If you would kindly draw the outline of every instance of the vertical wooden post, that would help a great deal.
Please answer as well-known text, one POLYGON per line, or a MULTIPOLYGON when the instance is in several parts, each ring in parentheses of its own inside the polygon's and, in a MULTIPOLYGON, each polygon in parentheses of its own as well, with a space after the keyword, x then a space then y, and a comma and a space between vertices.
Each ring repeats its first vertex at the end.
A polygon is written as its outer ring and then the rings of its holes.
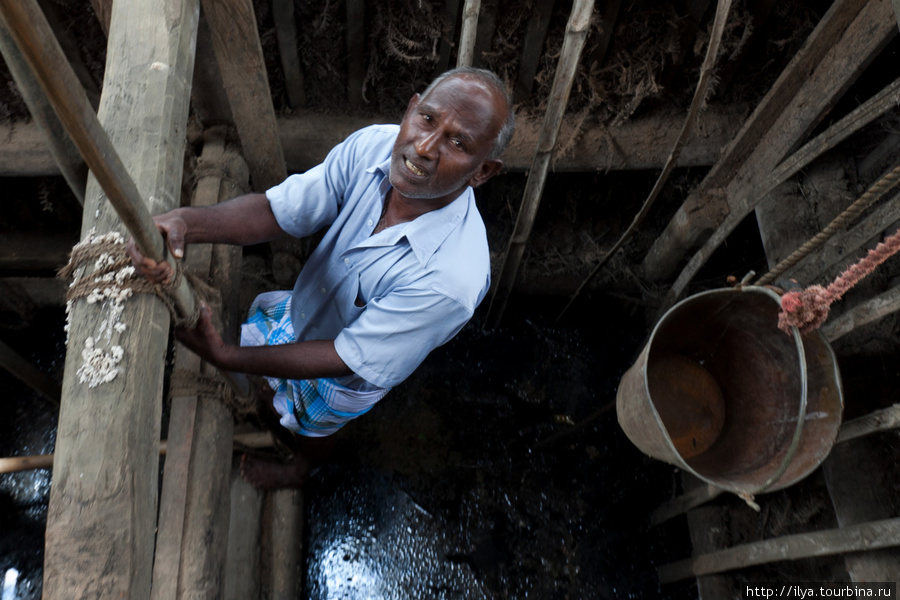
MULTIPOLYGON (((221 598, 223 593, 226 543, 229 525, 229 498, 233 429, 233 418, 223 400, 195 390, 180 390, 173 384, 167 454, 162 488, 151 600, 167 600, 177 598, 221 598)), ((208 206, 247 191, 248 171, 243 159, 234 152, 226 152, 224 128, 214 128, 206 131, 205 143, 198 167, 199 172, 192 206, 208 206), (233 181, 222 179, 226 173, 231 173, 233 181)), ((214 261, 213 245, 200 245, 189 248, 185 262, 193 274, 209 278, 225 299, 236 299, 240 251, 236 248, 218 248, 220 261, 214 261)), ((197 380, 215 375, 214 370, 178 343, 176 350, 174 379, 180 380, 191 373, 197 380)), ((235 319, 230 318, 231 324, 223 334, 232 344, 237 339, 235 319)), ((235 301, 231 312, 238 310, 235 301)))
POLYGON ((479 13, 481 4, 481 0, 466 0, 464 5, 462 27, 457 63, 457 67, 468 67, 473 65, 474 59, 475 44, 477 35, 479 13))
POLYGON ((438 59, 435 68, 435 77, 448 70, 450 63, 450 58, 456 33, 456 24, 458 16, 459 6, 459 0, 445 0, 443 6, 444 18, 447 19, 447 27, 443 29, 442 33, 438 59))
POLYGON ((271 5, 276 28, 276 34, 285 80, 285 84, 289 103, 294 110, 305 106, 306 100, 303 75, 298 51, 296 26, 293 0, 272 0, 271 5))
MULTIPOLYGON (((102 341, 98 331, 108 312, 98 304, 76 301, 70 309, 70 329, 47 528, 43 594, 46 599, 93 598, 149 598, 156 518, 162 383, 169 329, 169 313, 157 299, 143 295, 127 300, 120 321, 126 327, 111 340, 123 351, 118 374, 110 381, 91 387, 79 379, 87 339, 102 341)), ((179 203, 186 126, 199 8, 197 0, 135 0, 113 4, 103 93, 98 115, 122 161, 153 214, 175 207, 179 203)), ((92 175, 87 186, 82 234, 126 231, 92 175)))
POLYGON ((351 105, 358 106, 362 104, 364 99, 362 92, 366 69, 365 64, 365 2, 361 0, 347 0, 346 7, 347 26, 346 33, 347 59, 348 93, 348 101, 351 105))
POLYGON ((486 328, 494 327, 499 323, 516 279, 523 254, 535 220, 560 127, 568 101, 575 73, 587 35, 594 4, 593 0, 576 0, 571 12, 547 108, 516 223, 504 257, 498 282, 488 310, 486 328))

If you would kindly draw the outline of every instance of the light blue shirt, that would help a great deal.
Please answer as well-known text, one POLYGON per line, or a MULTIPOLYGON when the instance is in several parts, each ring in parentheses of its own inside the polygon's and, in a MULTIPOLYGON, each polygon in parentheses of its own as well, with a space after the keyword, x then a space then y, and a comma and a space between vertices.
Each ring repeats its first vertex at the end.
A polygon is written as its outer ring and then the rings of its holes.
POLYGON ((297 340, 334 340, 336 351, 355 375, 340 381, 352 389, 390 388, 407 378, 433 349, 449 341, 466 324, 488 291, 490 280, 489 252, 485 228, 470 187, 445 207, 371 235, 381 216, 384 198, 391 187, 388 176, 393 145, 399 131, 398 125, 378 125, 359 130, 333 149, 322 164, 302 174, 293 175, 265 193, 279 225, 289 234, 301 238, 328 227, 326 234, 302 270, 293 289, 291 316, 297 340))

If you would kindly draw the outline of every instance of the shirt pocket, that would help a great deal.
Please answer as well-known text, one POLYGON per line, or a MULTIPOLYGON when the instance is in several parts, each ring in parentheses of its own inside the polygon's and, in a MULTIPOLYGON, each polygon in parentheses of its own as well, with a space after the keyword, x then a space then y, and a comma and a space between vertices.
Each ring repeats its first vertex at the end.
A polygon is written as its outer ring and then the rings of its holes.
POLYGON ((365 310, 368 300, 363 293, 358 274, 350 277, 340 296, 337 300, 337 310, 345 327, 355 321, 365 310))

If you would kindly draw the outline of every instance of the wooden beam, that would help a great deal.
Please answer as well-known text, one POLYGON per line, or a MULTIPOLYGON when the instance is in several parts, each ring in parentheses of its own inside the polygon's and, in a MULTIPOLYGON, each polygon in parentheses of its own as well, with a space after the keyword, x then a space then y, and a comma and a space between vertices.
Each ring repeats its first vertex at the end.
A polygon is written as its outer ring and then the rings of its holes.
POLYGON ((64 53, 83 88, 92 106, 96 109, 99 105, 100 89, 92 74, 81 57, 81 49, 78 41, 73 34, 70 25, 60 13, 56 3, 52 0, 38 0, 40 6, 64 53))
MULTIPOLYGON (((892 483, 900 474, 898 470, 898 461, 900 454, 893 444, 878 443, 870 438, 862 438, 835 446, 822 465, 827 487, 839 525, 843 528, 893 516, 894 492, 892 483)), ((890 548, 871 552, 849 553, 843 558, 852 582, 900 581, 900 549, 890 548)))
POLYGON ((690 194, 651 249, 643 263, 643 271, 648 278, 661 281, 674 271, 685 254, 720 224, 730 212, 737 212, 749 193, 768 179, 772 171, 830 110, 865 67, 896 33, 896 28, 885 25, 886 11, 890 10, 886 0, 837 0, 742 128, 738 135, 696 190, 690 194), (715 196, 721 199, 710 205, 715 196))
POLYGON ((546 112, 514 229, 502 261, 500 275, 486 316, 486 327, 490 328, 498 326, 517 275, 522 257, 536 217, 548 171, 573 82, 575 73, 587 36, 594 4, 593 0, 576 0, 570 14, 546 112))
POLYGON ((347 25, 345 42, 347 47, 348 102, 353 106, 360 106, 364 103, 363 91, 366 69, 365 63, 366 57, 365 22, 365 0, 346 0, 346 11, 347 25))
POLYGON ((245 159, 250 169, 252 184, 252 189, 263 191, 281 182, 287 174, 281 145, 254 11, 251 0, 200 0, 209 24, 213 45, 245 159))
POLYGON ((523 52, 517 74, 513 95, 516 102, 524 101, 530 97, 535 78, 539 67, 546 35, 552 15, 554 0, 537 0, 532 3, 534 11, 527 27, 523 44, 523 52))
POLYGON ((255 488, 241 477, 238 465, 234 465, 232 470, 230 494, 230 525, 228 535, 226 565, 223 600, 242 600, 261 598, 261 523, 263 499, 263 492, 255 488))
POLYGON ((900 428, 900 403, 887 408, 878 410, 858 418, 846 422, 842 425, 834 444, 839 444, 874 433, 900 428))
POLYGON ((58 406, 60 401, 61 393, 59 385, 47 375, 1 340, 0 343, 0 366, 54 404, 58 406))
MULTIPOLYGON (((22 456, 7 458, 0 458, 0 473, 9 473, 44 468, 53 468, 55 454, 47 454, 45 455, 22 456)), ((237 453, 248 449, 256 449, 273 448, 274 440, 271 432, 246 432, 234 435, 234 449, 237 453)), ((161 440, 159 444, 159 455, 167 455, 169 451, 169 445, 168 440, 161 440)))
MULTIPOLYGON (((157 511, 158 465, 163 379, 169 332, 169 311, 155 298, 141 294, 126 301, 120 321, 127 328, 110 336, 122 353, 114 379, 91 387, 79 380, 87 340, 96 338, 106 311, 81 299, 70 310, 70 329, 47 525, 43 591, 44 598, 149 598, 157 511)), ((146 198, 154 213, 179 205, 189 100, 199 6, 195 0, 133 0, 113 3, 104 87, 98 117, 141 198, 146 198)), ((124 231, 121 222, 93 174, 88 180, 82 234, 124 231)), ((24 5, 23 0, 9 0, 9 4, 24 5)), ((102 155, 101 164, 111 157, 102 155)))
MULTIPOLYGON (((726 491, 721 488, 708 484, 704 483, 662 505, 652 512, 650 516, 650 521, 651 525, 658 525, 674 517, 685 513, 714 499, 726 491)), ((685 477, 689 476, 685 473, 685 477)))
POLYGON ((104 32, 108 38, 110 26, 113 0, 90 0, 92 6, 104 32))
POLYGON ((896 285, 886 292, 878 295, 849 310, 837 318, 826 323, 821 329, 824 336, 831 342, 837 340, 858 328, 879 320, 884 317, 900 310, 900 285, 896 285))
POLYGON ((477 67, 483 66, 483 56, 486 52, 490 52, 493 46, 493 40, 496 29, 497 12, 498 10, 497 0, 483 0, 478 21, 477 32, 474 50, 473 65, 477 67))
POLYGON ((622 0, 607 0, 604 7, 600 28, 599 37, 595 46, 588 58, 586 62, 588 69, 598 69, 603 66, 614 33, 615 27, 622 4, 622 0))
POLYGON ((741 545, 662 566, 658 571, 661 584, 670 583, 691 577, 706 575, 774 562, 871 550, 900 546, 900 517, 829 530, 793 535, 741 545))
POLYGON ((303 74, 299 56, 297 41, 298 37, 293 4, 293 0, 271 0, 273 16, 286 89, 289 103, 294 110, 305 106, 306 102, 303 74))
POLYGON ((33 119, 41 131, 56 165, 81 205, 84 205, 84 194, 87 178, 87 168, 79 152, 45 96, 36 77, 31 70, 5 25, 0 21, 0 50, 33 119))
MULTIPOLYGON (((171 394, 169 446, 163 477, 151 600, 164 600, 169 598, 222 597, 228 524, 233 418, 223 399, 173 387, 171 394)), ((230 171, 237 179, 241 171, 247 178, 247 168, 240 156, 230 156, 225 147, 225 127, 208 129, 199 163, 203 172, 198 176, 191 206, 211 206, 246 191, 246 180, 236 186, 223 180, 223 174, 230 171)), ((225 298, 237 298, 234 276, 229 277, 230 287, 219 275, 224 272, 235 273, 239 271, 238 253, 234 253, 225 268, 212 270, 213 248, 209 245, 192 246, 185 261, 192 273, 212 282, 225 298)), ((214 370, 179 343, 176 347, 174 373, 201 379, 214 376, 214 370)), ((230 342, 236 342, 236 332, 231 328, 222 334, 230 342)))
MULTIPOLYGON (((612 172, 626 170, 653 170, 662 168, 684 122, 684 114, 658 113, 644 116, 615 127, 588 124, 580 126, 571 118, 564 118, 558 138, 572 141, 572 151, 553 159, 553 172, 612 172)), ((302 172, 320 163, 332 148, 356 130, 372 124, 396 122, 396 118, 351 116, 305 115, 279 118, 277 124, 288 172, 302 172)), ((34 124, 17 124, 13 126, 0 126, 0 176, 46 176, 59 175, 59 171, 40 132, 34 124)), ((731 109, 723 112, 709 107, 683 148, 676 166, 681 167, 709 167, 720 156, 721 150, 738 129, 742 113, 731 109)), ((503 157, 505 170, 515 172, 527 171, 530 167, 541 126, 540 120, 517 114, 517 126, 512 142, 503 157)), ((231 120, 211 118, 210 122, 221 122, 231 120)))

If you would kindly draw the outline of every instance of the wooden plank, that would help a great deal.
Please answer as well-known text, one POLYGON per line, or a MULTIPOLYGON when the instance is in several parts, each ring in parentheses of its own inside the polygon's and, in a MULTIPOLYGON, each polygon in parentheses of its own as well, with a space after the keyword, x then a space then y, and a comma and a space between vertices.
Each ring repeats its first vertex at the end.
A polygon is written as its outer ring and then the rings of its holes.
MULTIPOLYGON (((861 438, 834 447, 823 465, 824 476, 840 527, 842 528, 894 516, 897 509, 893 482, 899 474, 897 465, 900 454, 894 444, 879 444, 871 438, 861 438)), ((849 553, 843 558, 849 574, 853 582, 900 581, 900 549, 891 548, 867 553, 849 553)))
POLYGON ((202 11, 198 29, 195 65, 191 95, 191 103, 195 114, 202 124, 213 126, 224 123, 234 124, 234 118, 213 46, 212 36, 209 24, 202 11))
POLYGON ((281 182, 287 174, 280 140, 254 11, 251 0, 200 0, 209 24, 213 45, 245 159, 250 169, 253 190, 264 190, 281 182))
POLYGON ((615 27, 622 4, 622 0, 607 0, 604 7, 600 28, 599 36, 594 49, 589 56, 586 63, 589 69, 598 69, 603 66, 614 33, 615 27))
MULTIPOLYGON (((155 297, 139 296, 127 300, 120 320, 128 326, 113 338, 122 351, 119 373, 110 381, 91 387, 78 380, 86 339, 98 337, 98 324, 108 315, 98 307, 78 300, 70 312, 71 322, 47 525, 43 591, 44 598, 149 598, 157 509, 158 463, 163 376, 169 329, 169 313, 155 297)), ((98 117, 143 199, 147 198, 154 212, 176 207, 179 201, 195 39, 199 8, 195 1, 134 0, 114 3, 107 55, 106 76, 98 117)), ((125 230, 93 175, 88 181, 82 234, 125 230)))
POLYGON ((861 69, 895 33, 883 27, 885 0, 839 0, 834 3, 785 70, 697 189, 690 194, 651 249, 643 263, 644 272, 650 278, 660 280, 671 274, 688 250, 723 221, 732 202, 726 192, 724 201, 707 208, 714 193, 730 188, 733 193, 750 189, 752 176, 765 177, 829 110, 859 73, 861 69))
POLYGON ((348 92, 348 102, 353 106, 361 106, 364 100, 363 90, 366 68, 365 64, 366 56, 365 29, 365 0, 347 0, 346 5, 347 28, 346 33, 347 57, 348 92))
POLYGON ((306 102, 303 74, 298 49, 297 41, 298 37, 293 4, 293 0, 271 0, 274 21, 276 26, 276 33, 288 100, 292 108, 296 109, 305 106, 306 102))
POLYGON ((553 0, 538 0, 532 3, 534 12, 528 24, 523 45, 523 53, 518 70, 513 94, 515 102, 520 102, 527 99, 531 96, 532 87, 540 64, 540 60, 543 53, 544 42, 551 18, 554 4, 553 0))
POLYGON ((77 235, 62 233, 25 232, 0 232, 0 245, 4 249, 0 254, 0 269, 13 271, 32 270, 56 271, 66 265, 69 259, 69 254, 73 246, 78 242, 77 235))
POLYGON ((0 340, 0 366, 57 406, 59 405, 61 394, 60 386, 51 378, 5 343, 0 340))
POLYGON ((822 333, 831 343, 858 328, 883 318, 900 310, 900 285, 896 285, 886 292, 868 300, 844 313, 839 317, 826 323, 821 329, 822 333))
POLYGON ((707 575, 774 562, 840 554, 848 552, 858 552, 900 546, 900 517, 855 525, 849 527, 788 536, 746 544, 661 566, 658 571, 661 584, 670 583, 694 576, 707 575))
POLYGON ((271 493, 271 520, 270 551, 272 555, 269 562, 271 572, 270 593, 268 597, 272 600, 294 600, 300 597, 302 578, 299 566, 302 562, 303 516, 303 496, 300 490, 276 490, 271 493))
POLYGON ((724 489, 708 484, 703 484, 665 503, 653 511, 650 516, 650 521, 651 525, 658 525, 674 517, 687 512, 708 502, 724 493, 724 489))
POLYGON ((498 325, 517 276, 522 257, 536 217, 548 171, 573 82, 576 68, 581 57, 593 9, 593 0, 576 0, 570 14, 547 108, 516 222, 503 258, 497 285, 491 300, 485 327, 492 328, 498 325))
POLYGON ((867 415, 845 422, 842 426, 836 439, 835 444, 842 443, 877 432, 900 428, 900 404, 896 404, 888 408, 877 410, 867 415))
POLYGON ((492 50, 493 44, 493 40, 496 29, 497 11, 498 11, 497 0, 483 0, 478 21, 477 33, 474 50, 473 65, 477 67, 483 66, 483 55, 492 50))
POLYGON ((230 496, 230 526, 228 536, 224 591, 224 600, 244 600, 263 597, 260 594, 261 585, 260 576, 261 570, 260 551, 263 493, 241 478, 239 468, 236 464, 232 470, 230 496))
POLYGON ((108 38, 111 19, 113 0, 90 0, 92 6, 104 32, 108 38))
MULTIPOLYGON (((704 506, 688 511, 687 516, 692 547, 695 554, 704 554, 714 552, 722 548, 722 539, 727 529, 727 508, 718 506, 704 506)), ((697 584, 698 600, 720 600, 735 597, 735 587, 733 579, 729 575, 719 574, 697 577, 697 584)))
POLYGON ((874 247, 888 226, 900 220, 900 193, 894 195, 851 228, 833 237, 816 251, 785 272, 784 276, 793 278, 805 286, 821 281, 827 274, 842 270, 850 264, 855 262, 866 253, 862 251, 867 244, 874 247))
MULTIPOLYGON (((570 139, 579 131, 571 153, 554 157, 554 172, 583 172, 662 169, 684 122, 684 114, 659 113, 643 116, 615 127, 588 125, 581 127, 571 118, 564 118, 559 132, 559 139, 570 139)), ((283 117, 276 121, 289 172, 302 172, 320 163, 332 148, 356 130, 372 124, 396 122, 396 118, 381 117, 315 115, 283 117)), ((34 124, 18 124, 14 127, 0 125, 0 176, 37 176, 58 175, 59 171, 40 132, 34 124)), ((676 165, 680 167, 707 167, 713 164, 738 127, 743 113, 732 110, 721 111, 709 107, 683 148, 676 165)), ((516 131, 509 147, 503 157, 505 170, 513 172, 529 170, 541 127, 540 120, 517 114, 516 131)), ((230 118, 218 119, 212 109, 203 116, 211 122, 228 122, 230 118)))

